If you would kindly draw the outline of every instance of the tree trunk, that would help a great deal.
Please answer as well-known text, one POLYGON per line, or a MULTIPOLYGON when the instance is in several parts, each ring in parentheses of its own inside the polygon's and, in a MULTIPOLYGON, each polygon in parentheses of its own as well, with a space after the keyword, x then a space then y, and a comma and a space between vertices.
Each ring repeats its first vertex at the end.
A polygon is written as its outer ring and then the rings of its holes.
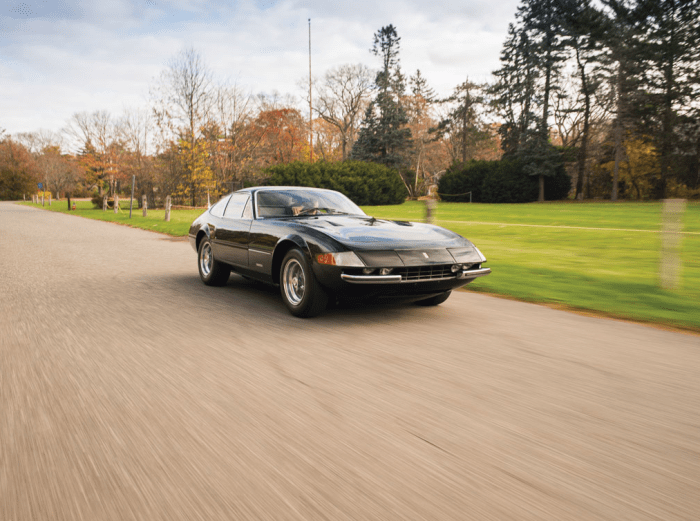
POLYGON ((544 202, 545 200, 544 190, 545 186, 544 175, 540 174, 538 177, 539 183, 539 190, 538 201, 540 202, 544 202))
POLYGON ((117 193, 115 193, 114 198, 114 202, 113 209, 115 214, 117 214, 119 210, 119 197, 117 193))
POLYGON ((166 222, 170 222, 171 204, 171 197, 172 196, 168 195, 165 200, 165 220, 166 222))
POLYGON ((142 195, 142 203, 143 217, 147 217, 147 212, 148 206, 147 197, 144 193, 144 195, 142 195))
POLYGON ((578 47, 576 50, 576 57, 581 74, 582 88, 584 95, 584 121, 581 146, 579 151, 578 172, 576 188, 576 200, 583 200, 583 183, 587 158, 587 146, 589 129, 590 107, 590 94, 587 81, 584 64, 581 64, 578 47))

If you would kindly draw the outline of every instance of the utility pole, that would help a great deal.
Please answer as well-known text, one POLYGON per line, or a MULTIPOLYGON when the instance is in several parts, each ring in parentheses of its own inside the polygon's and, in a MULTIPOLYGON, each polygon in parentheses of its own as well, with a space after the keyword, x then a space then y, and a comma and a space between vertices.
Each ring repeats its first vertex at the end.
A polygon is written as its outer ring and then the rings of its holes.
POLYGON ((310 162, 313 162, 313 134, 312 111, 312 87, 311 64, 311 31, 310 18, 308 19, 309 31, 309 119, 310 141, 310 162))

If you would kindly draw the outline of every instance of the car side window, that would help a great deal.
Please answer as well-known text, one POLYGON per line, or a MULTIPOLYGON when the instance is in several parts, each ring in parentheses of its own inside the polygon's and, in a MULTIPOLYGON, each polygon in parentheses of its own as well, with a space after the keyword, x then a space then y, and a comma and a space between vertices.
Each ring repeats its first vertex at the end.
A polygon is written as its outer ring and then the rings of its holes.
POLYGON ((225 210, 223 216, 224 218, 237 219, 241 219, 246 204, 249 198, 249 193, 234 193, 231 197, 225 210))
POLYGON ((242 218, 251 220, 253 219, 252 202, 252 198, 249 198, 244 208, 242 218))
POLYGON ((227 195, 221 199, 211 207, 210 212, 213 215, 217 217, 222 217, 227 203, 230 196, 227 195))

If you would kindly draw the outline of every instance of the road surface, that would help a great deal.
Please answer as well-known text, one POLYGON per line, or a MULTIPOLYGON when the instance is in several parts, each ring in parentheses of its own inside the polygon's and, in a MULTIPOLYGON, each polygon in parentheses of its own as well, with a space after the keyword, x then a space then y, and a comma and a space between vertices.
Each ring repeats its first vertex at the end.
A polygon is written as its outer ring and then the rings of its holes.
POLYGON ((700 337, 623 322, 595 318, 461 291, 437 308, 364 306, 334 309, 313 320, 291 318, 276 292, 233 276, 225 288, 207 288, 199 282, 195 254, 187 242, 135 229, 4 203, 0 205, 0 520, 324 520, 698 520, 700 514, 700 337))

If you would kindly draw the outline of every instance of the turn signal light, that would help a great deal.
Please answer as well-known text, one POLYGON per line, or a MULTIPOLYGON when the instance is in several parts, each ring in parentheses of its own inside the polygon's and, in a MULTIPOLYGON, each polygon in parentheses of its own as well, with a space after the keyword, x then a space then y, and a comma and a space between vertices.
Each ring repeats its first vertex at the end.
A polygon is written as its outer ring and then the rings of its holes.
POLYGON ((316 255, 316 261, 320 264, 350 267, 364 267, 365 265, 354 252, 349 251, 347 252, 335 252, 320 254, 316 255))
POLYGON ((317 262, 320 264, 332 265, 336 265, 335 259, 332 253, 327 253, 325 254, 319 254, 317 257, 317 262))

